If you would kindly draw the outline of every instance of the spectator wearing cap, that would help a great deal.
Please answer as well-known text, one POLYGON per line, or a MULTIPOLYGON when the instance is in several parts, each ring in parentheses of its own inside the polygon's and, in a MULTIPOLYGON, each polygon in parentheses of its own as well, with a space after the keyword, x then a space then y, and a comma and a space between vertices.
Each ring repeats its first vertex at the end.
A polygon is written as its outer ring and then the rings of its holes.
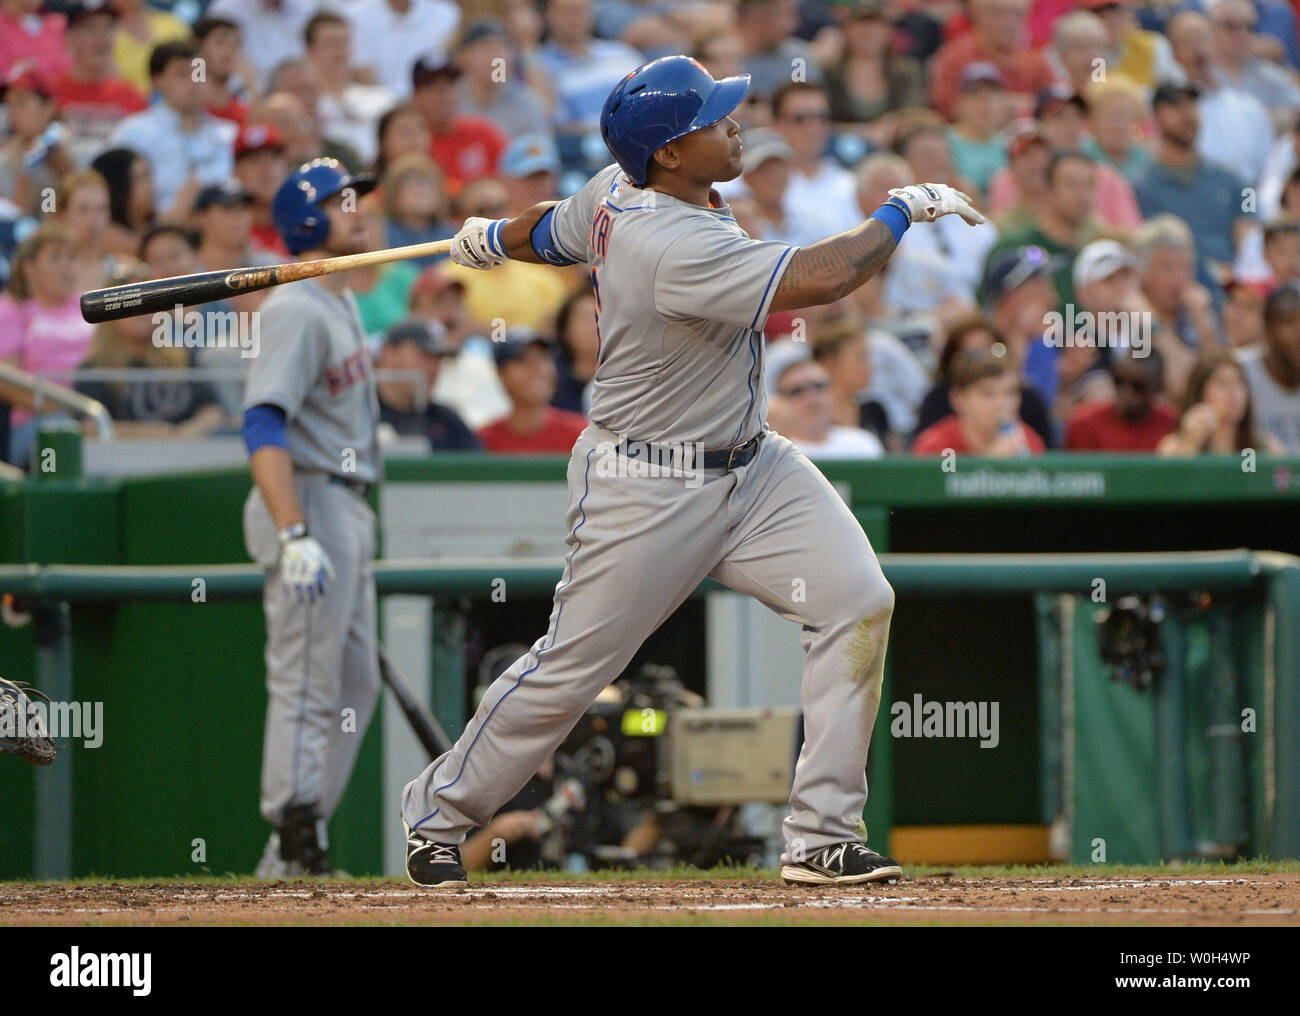
MULTIPOLYGON (((969 6, 971 32, 945 43, 935 56, 931 68, 931 94, 935 108, 949 120, 954 117, 965 68, 972 63, 991 63, 997 67, 1008 90, 1026 97, 1035 95, 1052 81, 1053 74, 1041 51, 1025 46, 1025 18, 1028 7, 1028 0, 972 0, 969 6)), ((1024 98, 1022 104, 1027 106, 1030 99, 1024 98)))
POLYGON ((52 11, 42 11, 43 0, 0 0, 0 78, 6 78, 20 67, 35 69, 47 75, 53 75, 63 70, 69 61, 64 46, 65 14, 52 11))
POLYGON ((1262 177, 1274 137, 1273 123, 1265 106, 1254 96, 1218 81, 1215 76, 1213 32, 1207 17, 1195 11, 1183 10, 1170 20, 1167 31, 1176 58, 1183 69, 1188 83, 1199 90, 1200 124, 1196 148, 1207 161, 1218 161, 1243 177, 1248 185, 1256 186, 1262 177))
POLYGON ((862 221, 853 199, 855 186, 854 175, 826 153, 831 133, 829 102, 822 86, 807 82, 786 80, 772 98, 773 124, 793 152, 789 182, 785 195, 785 210, 794 244, 805 245, 852 228, 862 221))
POLYGON ((1198 361, 1191 375, 1177 428, 1159 442, 1158 452, 1165 456, 1184 456, 1204 454, 1236 455, 1248 448, 1269 455, 1296 453, 1296 446, 1286 447, 1269 429, 1256 426, 1255 392, 1245 365, 1229 352, 1218 352, 1198 361))
POLYGON ((1140 26, 1134 12, 1132 0, 1080 0, 1079 7, 1092 13, 1100 19, 1107 33, 1108 49, 1106 56, 1107 78, 1121 76, 1148 91, 1163 81, 1180 83, 1186 79, 1174 56, 1168 40, 1160 32, 1146 30, 1140 26))
POLYGON ((501 161, 501 180, 507 191, 507 214, 513 216, 540 202, 556 200, 558 196, 559 176, 562 167, 556 146, 548 134, 527 133, 514 138, 503 154, 501 161))
MULTIPOLYGON (((577 277, 587 283, 585 274, 559 272, 551 266, 510 259, 496 270, 505 273, 492 275, 456 264, 447 264, 447 272, 464 284, 466 304, 473 318, 484 325, 497 319, 541 331, 549 326, 577 277)), ((456 200, 457 213, 462 220, 470 217, 501 218, 506 215, 507 193, 502 182, 491 179, 482 179, 466 185, 456 200)))
MULTIPOLYGON (((956 229, 947 216, 939 219, 928 230, 908 230, 901 245, 910 248, 927 248, 937 253, 948 265, 954 277, 960 281, 966 292, 974 294, 981 280, 984 262, 990 249, 996 244, 1000 233, 999 228, 990 222, 973 227, 961 221, 962 229, 956 229)), ((954 163, 946 130, 936 120, 908 130, 897 143, 897 150, 911 169, 911 182, 918 180, 947 184, 969 192, 973 185, 958 173, 954 163)))
POLYGON ((1038 124, 1031 120, 1023 120, 1016 125, 1006 145, 1007 165, 995 172, 989 184, 986 205, 987 214, 998 222, 1000 228, 1009 232, 1023 228, 1031 222, 1034 208, 1047 198, 1046 170, 1052 149, 1038 124))
POLYGON ((319 0, 214 0, 206 7, 205 16, 228 19, 238 25, 247 58, 261 80, 267 81, 274 70, 286 61, 301 57, 304 51, 303 31, 307 22, 320 6, 319 0))
POLYGON ((833 0, 832 13, 843 37, 843 50, 839 60, 825 68, 824 80, 831 106, 832 119, 838 123, 870 123, 887 114, 908 108, 925 106, 927 102, 923 69, 917 59, 896 51, 893 45, 893 27, 886 14, 885 6, 877 0, 833 0))
POLYGON ((1291 282, 1300 282, 1300 220, 1282 219, 1269 224, 1264 230, 1264 258, 1271 272, 1270 282, 1275 286, 1291 282))
POLYGON ((1132 184, 1150 163, 1153 157, 1142 136, 1142 124, 1148 113, 1145 95, 1137 85, 1126 79, 1116 76, 1088 86, 1086 93, 1087 133, 1080 147, 1100 165, 1113 168, 1132 184))
POLYGON ((1263 311, 1267 299, 1274 287, 1266 281, 1235 276, 1224 282, 1225 296, 1221 313, 1223 335, 1229 349, 1245 354, 1254 354, 1262 348, 1264 333, 1263 311))
POLYGON ((887 409, 881 402, 867 395, 872 379, 872 360, 869 348, 870 333, 856 316, 850 314, 828 321, 817 330, 812 342, 812 357, 826 372, 830 382, 829 393, 832 421, 835 425, 863 430, 874 436, 884 449, 899 450, 899 436, 893 431, 887 409))
POLYGON ((111 144, 140 151, 151 163, 156 205, 176 217, 188 214, 195 196, 204 185, 223 181, 233 170, 232 151, 237 129, 232 123, 214 117, 204 109, 206 94, 204 85, 193 77, 193 62, 197 55, 197 47, 189 41, 161 43, 150 56, 151 81, 160 99, 151 108, 124 119, 113 132, 111 144))
POLYGON ((433 394, 435 400, 453 408, 471 428, 477 428, 510 412, 510 403, 500 382, 491 354, 492 344, 477 334, 475 324, 466 306, 464 283, 448 274, 449 264, 445 262, 423 269, 410 289, 410 316, 437 323, 443 329, 445 342, 451 351, 443 360, 433 394))
POLYGON ((762 98, 773 97, 782 85, 791 81, 793 68, 802 68, 806 75, 802 80, 818 85, 822 79, 820 66, 810 45, 795 35, 799 22, 798 0, 739 0, 736 12, 735 32, 743 44, 743 72, 751 75, 750 91, 762 98))
POLYGON ((825 367, 814 359, 806 342, 783 341, 770 348, 765 363, 765 382, 769 397, 769 425, 812 459, 873 459, 883 457, 884 447, 876 435, 855 425, 846 426, 836 423, 833 417, 832 382, 825 367))
POLYGON ((504 340, 493 343, 493 355, 501 383, 511 403, 510 413, 479 429, 478 436, 486 451, 507 454, 568 454, 587 424, 586 416, 559 409, 551 404, 557 386, 557 370, 548 342, 528 328, 516 327, 507 331, 504 340))
POLYGON ((148 161, 138 153, 126 148, 114 148, 101 153, 93 160, 91 167, 105 179, 109 190, 109 209, 111 221, 106 234, 105 248, 112 253, 136 256, 143 233, 156 219, 153 197, 152 174, 148 161))
POLYGON ((1109 166, 1097 162, 1084 148, 1083 143, 1086 137, 1087 107, 1081 96, 1064 83, 1055 83, 1040 94, 1035 105, 1034 115, 1049 146, 1056 151, 1081 152, 1093 160, 1096 166, 1096 185, 1092 213, 1098 222, 1120 233, 1127 233, 1142 223, 1142 216, 1131 184, 1118 172, 1109 166))
POLYGON ((1158 136, 1155 160, 1135 181, 1134 187, 1142 214, 1148 218, 1167 212, 1183 220, 1192 230, 1198 255, 1198 279, 1207 286, 1230 271, 1236 260, 1237 250, 1256 221, 1254 213, 1243 210, 1243 194, 1247 184, 1239 175, 1205 158, 1198 152, 1197 139, 1203 115, 1198 103, 1200 93, 1195 85, 1161 85, 1152 97, 1153 113, 1158 136))
POLYGON ((1213 57, 1212 78, 1218 86, 1233 88, 1254 96, 1271 114, 1279 131, 1287 129, 1300 111, 1300 88, 1293 73, 1258 55, 1253 46, 1259 18, 1254 4, 1248 0, 1212 0, 1207 11, 1213 35, 1213 57))
POLYGON ((1275 288, 1266 300, 1264 308, 1264 342, 1262 350, 1253 355, 1249 352, 1241 356, 1240 361, 1248 383, 1255 413, 1260 429, 1274 437, 1289 455, 1300 453, 1300 285, 1290 283, 1275 288))
POLYGON ((4 104, 10 134, 0 145, 0 194, 9 198, 27 216, 43 215, 42 196, 56 185, 59 178, 74 167, 66 146, 66 129, 55 120, 56 106, 48 76, 38 68, 21 66, 0 83, 0 100, 4 104))
POLYGON ((589 408, 592 383, 598 366, 600 339, 596 316, 595 294, 588 286, 570 293, 555 315, 557 389, 551 403, 559 408, 586 414, 589 408))
POLYGON ((391 90, 381 85, 360 83, 354 79, 351 24, 342 16, 324 8, 310 18, 303 30, 306 62, 318 87, 317 116, 322 136, 347 145, 356 151, 366 165, 372 164, 377 153, 376 128, 380 116, 398 101, 391 90))
POLYGON ((234 147, 233 174, 242 188, 253 197, 252 241, 255 249, 287 258, 288 252, 271 217, 271 206, 275 193, 290 171, 290 164, 285 156, 283 140, 275 127, 250 120, 239 130, 234 147))
POLYGON ((990 257, 1010 249, 1028 246, 1040 247, 1052 257, 1055 267, 1055 283, 1062 305, 1072 303, 1074 294, 1071 270, 1075 257, 1082 246, 1101 231, 1092 213, 1096 190, 1096 165, 1082 153, 1057 151, 1048 159, 1045 198, 1035 207, 1028 223, 1023 227, 1002 234, 990 257))
POLYGON ((994 173, 1007 163, 1006 142, 1001 132, 1007 121, 1008 107, 1005 88, 1001 73, 993 63, 976 62, 967 65, 962 72, 961 89, 955 104, 954 121, 948 129, 948 140, 957 171, 977 187, 980 195, 987 191, 994 173))
POLYGON ((462 75, 457 83, 458 108, 465 114, 490 120, 508 137, 515 138, 525 135, 549 134, 549 117, 545 101, 525 80, 522 68, 514 57, 506 24, 498 17, 486 16, 467 23, 455 51, 455 62, 462 75))
MULTIPOLYGON (((255 254, 252 247, 253 209, 256 199, 236 178, 203 188, 196 199, 194 220, 200 236, 199 259, 208 269, 215 270, 275 263, 263 253, 255 254)), ((265 293, 245 294, 251 297, 265 296, 265 293)))
POLYGON ((958 355, 952 368, 950 394, 953 413, 921 432, 913 443, 912 450, 915 455, 940 455, 953 452, 992 458, 1019 457, 1044 452, 1045 444, 1038 434, 1019 418, 1020 389, 1017 376, 1007 357, 995 351, 976 350, 958 355))
POLYGON ((981 302, 1013 364, 1033 394, 1026 393, 1021 403, 1025 418, 1040 434, 1049 446, 1055 443, 1048 410, 1057 394, 1056 349, 1044 340, 1048 313, 1060 306, 1053 274, 1054 262, 1043 248, 1029 245, 1007 250, 990 259, 981 289, 981 302))
POLYGON ((1165 437, 1178 427, 1178 413, 1160 397, 1164 387, 1163 357, 1154 348, 1145 356, 1137 356, 1131 347, 1115 351, 1108 368, 1115 390, 1114 400, 1080 405, 1067 420, 1064 445, 1069 452, 1154 453, 1165 437))
POLYGON ((1107 29, 1096 15, 1081 8, 1061 17, 1053 25, 1052 46, 1044 52, 1058 83, 1081 96, 1105 67, 1110 45, 1107 29))
POLYGON ((161 43, 187 40, 191 34, 190 26, 174 15, 146 4, 145 0, 107 0, 118 16, 113 53, 113 59, 121 77, 143 93, 148 94, 152 86, 149 61, 153 49, 161 43))
MULTIPOLYGON (((944 324, 971 311, 974 306, 974 293, 952 269, 951 259, 936 243, 914 242, 923 231, 909 231, 901 239, 894 254, 881 270, 885 277, 883 299, 887 306, 897 313, 934 315, 944 324)), ((888 198, 890 190, 906 186, 913 178, 905 160, 889 153, 882 152, 870 155, 860 163, 856 173, 856 210, 865 218, 888 198)))
MULTIPOLYGON (((933 384, 924 394, 909 433, 914 436, 950 416, 953 412, 950 396, 954 370, 961 356, 975 351, 996 352, 1010 360, 1014 371, 1017 354, 1012 343, 995 322, 976 313, 955 322, 948 330, 938 360, 933 384)), ((1036 433, 1047 448, 1053 446, 1051 421, 1047 405, 1034 387, 1025 383, 1022 377, 1019 384, 1020 398, 1018 413, 1019 419, 1036 433)))
POLYGON ((104 0, 82 0, 67 8, 67 26, 64 37, 69 59, 67 66, 52 79, 51 87, 61 121, 68 131, 68 150, 75 164, 83 164, 108 145, 109 138, 124 117, 144 110, 147 104, 143 95, 118 75, 113 59, 113 45, 117 14, 104 0))
POLYGON ((545 74, 554 91, 553 125, 557 133, 579 135, 598 130, 601 110, 610 91, 619 80, 645 61, 642 54, 624 43, 596 38, 593 33, 594 23, 591 0, 546 0, 544 12, 547 30, 546 40, 538 49, 534 57, 538 70, 545 74))
MULTIPOLYGON (((385 221, 385 246, 392 247, 431 242, 451 237, 455 232, 448 224, 448 200, 441 171, 435 162, 426 154, 411 154, 400 157, 388 165, 381 182, 381 195, 385 221)), ((440 257, 433 255, 408 260, 418 268, 426 267, 440 257)))
POLYGON ((785 198, 789 184, 794 151, 780 134, 769 128, 758 127, 744 133, 744 166, 742 178, 744 192, 752 202, 751 216, 753 228, 747 230, 755 239, 793 242, 796 231, 788 216, 785 198))
POLYGON ((451 353, 441 326, 427 320, 409 319, 389 327, 377 355, 376 366, 379 371, 400 371, 421 376, 417 384, 410 379, 377 379, 376 389, 380 405, 380 424, 391 426, 398 435, 421 436, 427 439, 431 451, 482 451, 482 444, 454 410, 433 400, 430 395, 436 384, 442 362, 451 353))
POLYGON ((430 153, 445 174, 448 191, 454 195, 467 182, 493 176, 497 173, 500 158, 509 141, 492 120, 459 113, 456 83, 462 74, 458 67, 445 59, 417 60, 413 73, 413 104, 424 117, 431 133, 430 153))
POLYGON ((242 42, 238 25, 232 20, 221 18, 202 18, 193 25, 194 34, 199 46, 199 56, 205 62, 206 106, 210 114, 242 126, 247 116, 246 94, 253 79, 253 71, 242 52, 242 42))
POLYGON ((346 7, 354 42, 355 67, 365 79, 380 84, 393 95, 402 98, 409 97, 412 87, 411 73, 417 58, 433 56, 445 59, 461 18, 461 7, 450 0, 356 0, 346 7))
POLYGON ((1138 270, 1141 293, 1150 306, 1154 347, 1163 354, 1167 368, 1167 382, 1172 398, 1180 398, 1197 355, 1222 346, 1220 327, 1210 290, 1196 281, 1196 257, 1194 237, 1186 224, 1172 215, 1162 214, 1147 221, 1134 235, 1132 244, 1138 270))
MULTIPOLYGON (((76 382, 76 390, 104 405, 114 422, 114 440, 135 439, 200 438, 223 426, 227 417, 214 386, 204 381, 148 378, 133 380, 85 380, 76 382)), ((146 314, 96 325, 81 370, 137 368, 168 369, 186 368, 195 364, 194 351, 179 345, 161 346, 152 341, 157 327, 154 316, 146 314)), ((141 263, 132 258, 121 262, 110 281, 113 286, 145 281, 149 274, 141 263)))

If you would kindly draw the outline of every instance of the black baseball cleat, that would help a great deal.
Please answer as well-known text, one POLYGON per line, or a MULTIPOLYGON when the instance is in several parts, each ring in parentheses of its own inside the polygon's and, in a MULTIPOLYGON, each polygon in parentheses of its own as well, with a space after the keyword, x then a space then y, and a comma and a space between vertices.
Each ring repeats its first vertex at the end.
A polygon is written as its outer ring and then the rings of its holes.
POLYGON ((464 887, 468 885, 466 872, 461 862, 460 845, 441 844, 427 839, 411 830, 404 822, 407 848, 406 867, 409 880, 415 885, 428 888, 449 888, 464 887))
POLYGON ((790 862, 783 855, 782 878, 788 884, 817 885, 848 884, 882 881, 896 881, 902 877, 901 865, 892 858, 881 856, 858 841, 849 841, 821 848, 799 863, 790 862))

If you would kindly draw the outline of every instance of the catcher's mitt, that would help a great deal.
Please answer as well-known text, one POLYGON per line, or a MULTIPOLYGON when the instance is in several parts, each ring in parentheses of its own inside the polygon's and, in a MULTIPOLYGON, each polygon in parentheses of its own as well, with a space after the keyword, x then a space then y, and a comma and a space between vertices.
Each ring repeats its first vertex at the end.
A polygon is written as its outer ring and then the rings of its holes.
POLYGON ((16 754, 32 764, 42 766, 52 764, 56 755, 56 748, 47 733, 41 713, 32 707, 30 695, 50 703, 48 696, 32 686, 0 678, 0 754, 16 754))

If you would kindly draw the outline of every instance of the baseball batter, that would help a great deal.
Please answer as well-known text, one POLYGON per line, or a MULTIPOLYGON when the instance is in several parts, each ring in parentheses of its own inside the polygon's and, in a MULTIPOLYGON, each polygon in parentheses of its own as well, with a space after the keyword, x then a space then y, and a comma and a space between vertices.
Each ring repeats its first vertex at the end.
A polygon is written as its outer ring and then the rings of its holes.
MULTIPOLYGON (((375 593, 371 562, 374 555, 374 516, 364 497, 381 475, 377 441, 378 403, 358 307, 341 274, 276 289, 261 307, 264 340, 246 375, 243 429, 255 485, 244 506, 244 533, 249 554, 267 571, 264 599, 268 636, 265 656, 269 700, 265 733, 260 809, 274 830, 256 874, 265 879, 329 873, 326 825, 343 795, 358 749, 375 706, 379 686, 375 593)), ((289 250, 303 261, 367 250, 365 218, 353 210, 355 199, 373 187, 373 178, 352 176, 332 158, 301 166, 280 188, 273 201, 273 218, 289 250)))
POLYGON ((789 441, 766 429, 762 326, 770 312, 836 301, 881 268, 909 224, 956 212, 973 225, 984 220, 963 194, 940 184, 901 188, 861 226, 802 249, 748 238, 712 186, 742 170, 742 146, 732 112, 747 91, 748 76, 716 80, 696 61, 675 55, 642 66, 617 85, 604 106, 601 132, 617 161, 567 200, 535 206, 512 220, 469 219, 453 241, 453 260, 487 270, 508 258, 588 266, 596 298, 600 347, 589 426, 575 445, 568 469, 567 558, 546 633, 490 687, 457 743, 404 789, 408 876, 423 886, 464 885, 459 846, 470 828, 484 826, 550 755, 602 688, 622 671, 642 643, 708 575, 800 623, 806 656, 801 695, 805 729, 785 826, 784 880, 820 884, 896 879, 901 868, 861 842, 868 748, 879 702, 894 596, 859 524, 824 477, 789 441), (678 470, 627 468, 631 462, 677 462, 678 470))

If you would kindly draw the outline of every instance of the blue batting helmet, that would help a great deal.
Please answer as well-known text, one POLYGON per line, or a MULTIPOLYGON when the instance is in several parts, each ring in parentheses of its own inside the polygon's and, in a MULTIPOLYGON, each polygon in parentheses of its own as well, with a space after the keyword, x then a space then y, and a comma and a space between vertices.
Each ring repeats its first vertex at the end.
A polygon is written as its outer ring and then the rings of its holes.
POLYGON ((660 58, 643 65, 619 82, 606 100, 601 117, 602 137, 622 169, 637 186, 644 184, 651 155, 663 145, 693 131, 707 127, 729 115, 746 95, 749 83, 749 74, 717 80, 696 60, 687 56, 675 55, 660 58))
POLYGON ((328 215, 319 207, 322 202, 351 187, 358 197, 371 191, 376 186, 376 178, 370 175, 351 175, 343 164, 332 158, 320 158, 301 165, 278 189, 272 201, 271 212, 273 222, 290 253, 295 255, 321 246, 329 235, 328 215))

